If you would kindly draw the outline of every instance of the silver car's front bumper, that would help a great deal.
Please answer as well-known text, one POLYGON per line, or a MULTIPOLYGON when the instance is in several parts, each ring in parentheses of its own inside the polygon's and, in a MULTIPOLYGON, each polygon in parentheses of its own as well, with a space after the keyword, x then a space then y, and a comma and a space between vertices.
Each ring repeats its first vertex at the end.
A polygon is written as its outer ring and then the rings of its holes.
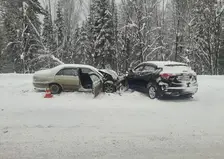
POLYGON ((50 85, 48 83, 34 82, 33 81, 33 85, 35 89, 42 89, 40 90, 45 89, 50 85))

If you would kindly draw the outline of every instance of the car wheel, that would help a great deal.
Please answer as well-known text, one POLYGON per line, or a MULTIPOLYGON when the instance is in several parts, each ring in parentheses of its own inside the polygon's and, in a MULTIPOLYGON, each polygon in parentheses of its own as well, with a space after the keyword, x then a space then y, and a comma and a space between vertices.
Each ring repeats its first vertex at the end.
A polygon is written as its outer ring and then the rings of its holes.
POLYGON ((49 89, 50 89, 52 94, 60 94, 62 90, 61 86, 57 84, 50 84, 49 89))
POLYGON ((110 83, 105 83, 104 86, 104 92, 109 93, 114 93, 115 91, 116 90, 114 85, 110 83))
POLYGON ((154 99, 157 98, 158 94, 158 87, 155 85, 153 84, 149 86, 148 89, 148 95, 150 99, 154 99))

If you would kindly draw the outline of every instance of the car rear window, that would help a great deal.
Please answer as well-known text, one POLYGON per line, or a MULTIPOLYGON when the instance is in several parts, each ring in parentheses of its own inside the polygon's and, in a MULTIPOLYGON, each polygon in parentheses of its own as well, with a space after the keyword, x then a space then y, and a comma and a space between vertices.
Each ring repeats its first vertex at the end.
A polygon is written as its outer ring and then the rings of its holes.
POLYGON ((147 65, 146 65, 143 70, 143 72, 149 72, 147 71, 152 72, 156 70, 155 67, 147 65))
POLYGON ((169 66, 165 66, 162 68, 163 72, 170 73, 178 73, 187 72, 191 71, 191 68, 189 66, 185 65, 167 65, 169 66))

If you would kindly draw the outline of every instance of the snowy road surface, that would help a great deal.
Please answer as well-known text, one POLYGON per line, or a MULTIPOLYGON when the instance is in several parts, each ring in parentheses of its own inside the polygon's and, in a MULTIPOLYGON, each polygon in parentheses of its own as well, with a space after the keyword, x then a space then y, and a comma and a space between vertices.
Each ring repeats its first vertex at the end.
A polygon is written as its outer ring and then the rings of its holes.
POLYGON ((129 159, 206 159, 224 159, 224 153, 224 77, 218 76, 214 77, 208 76, 199 76, 199 92, 195 95, 194 99, 188 100, 151 100, 147 97, 139 93, 124 93, 121 97, 117 94, 107 95, 101 95, 97 99, 93 99, 91 94, 73 93, 64 93, 51 99, 43 99, 43 92, 34 92, 32 88, 32 75, 20 75, 11 74, 7 75, 0 75, 0 159, 90 159, 94 158, 129 159))

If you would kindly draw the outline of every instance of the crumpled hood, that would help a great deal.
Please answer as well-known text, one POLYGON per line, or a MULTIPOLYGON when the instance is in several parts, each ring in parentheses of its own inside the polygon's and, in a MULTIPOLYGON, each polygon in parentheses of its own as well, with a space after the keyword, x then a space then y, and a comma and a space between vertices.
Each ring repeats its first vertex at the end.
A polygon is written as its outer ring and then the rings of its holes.
POLYGON ((110 69, 100 69, 99 71, 106 73, 112 76, 113 79, 116 80, 119 78, 118 74, 114 71, 110 69))

